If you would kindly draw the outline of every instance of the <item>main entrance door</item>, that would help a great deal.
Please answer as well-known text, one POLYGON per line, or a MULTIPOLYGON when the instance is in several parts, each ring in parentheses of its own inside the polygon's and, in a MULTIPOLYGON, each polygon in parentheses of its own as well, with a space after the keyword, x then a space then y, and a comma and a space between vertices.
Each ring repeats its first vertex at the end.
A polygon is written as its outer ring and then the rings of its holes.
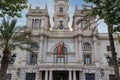
POLYGON ((68 80, 68 71, 53 71, 53 80, 68 80))

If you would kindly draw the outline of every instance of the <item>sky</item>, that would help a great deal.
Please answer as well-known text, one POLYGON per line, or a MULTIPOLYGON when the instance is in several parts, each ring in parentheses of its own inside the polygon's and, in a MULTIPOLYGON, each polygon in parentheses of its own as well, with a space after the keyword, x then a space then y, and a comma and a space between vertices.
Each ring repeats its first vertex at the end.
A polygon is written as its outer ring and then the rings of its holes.
MULTIPOLYGON (((50 17, 50 22, 52 27, 53 26, 53 22, 52 18, 53 20, 54 8, 54 0, 28 0, 28 5, 31 4, 33 9, 34 8, 37 6, 43 9, 44 9, 46 5, 47 5, 50 17)), ((81 9, 83 4, 84 4, 86 3, 82 0, 69 0, 69 13, 68 11, 70 18, 69 26, 71 26, 72 22, 72 17, 74 13, 74 10, 77 4, 77 6, 80 10, 81 9)), ((28 10, 26 9, 22 11, 22 18, 18 19, 18 25, 26 25, 26 15, 28 10)), ((102 20, 101 22, 98 26, 98 31, 101 33, 106 33, 107 31, 105 22, 104 24, 102 20)))

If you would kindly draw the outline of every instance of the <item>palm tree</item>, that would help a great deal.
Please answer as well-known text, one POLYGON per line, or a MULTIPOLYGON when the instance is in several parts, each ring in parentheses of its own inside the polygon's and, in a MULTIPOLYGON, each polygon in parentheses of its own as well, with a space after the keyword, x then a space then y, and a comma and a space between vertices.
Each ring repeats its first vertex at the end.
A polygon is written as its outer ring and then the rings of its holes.
POLYGON ((17 20, 15 19, 10 19, 12 20, 8 19, 6 20, 4 17, 3 20, 0 26, 0 48, 2 51, 3 56, 1 62, 1 73, 2 73, 0 77, 0 79, 5 80, 6 80, 5 77, 8 66, 9 58, 10 54, 11 56, 11 51, 16 49, 17 48, 21 49, 22 50, 26 50, 31 52, 33 51, 29 48, 27 47, 29 46, 22 46, 26 44, 27 45, 35 45, 35 46, 38 44, 29 38, 30 32, 30 31, 25 32, 24 29, 25 31, 25 27, 17 26, 16 27, 17 20))

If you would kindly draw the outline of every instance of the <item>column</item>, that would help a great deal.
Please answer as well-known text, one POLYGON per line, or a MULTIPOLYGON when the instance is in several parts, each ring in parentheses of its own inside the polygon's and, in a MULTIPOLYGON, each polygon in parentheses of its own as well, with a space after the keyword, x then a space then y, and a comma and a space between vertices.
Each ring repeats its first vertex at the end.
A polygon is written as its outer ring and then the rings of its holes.
POLYGON ((69 80, 72 80, 72 74, 70 70, 69 73, 69 80))
POLYGON ((97 54, 97 41, 96 37, 93 37, 93 42, 94 40, 93 44, 94 42, 94 61, 97 67, 98 66, 99 66, 98 62, 99 60, 97 54))
POLYGON ((53 80, 52 77, 52 70, 50 70, 49 76, 49 80, 53 80))
POLYGON ((17 75, 15 70, 12 74, 12 78, 11 76, 12 80, 16 80, 17 79, 17 75))
POLYGON ((76 71, 73 71, 73 80, 76 80, 76 71))
POLYGON ((36 80, 42 80, 42 72, 40 71, 36 73, 36 80))
POLYGON ((40 37, 39 47, 38 60, 38 64, 39 66, 42 61, 42 57, 43 47, 43 36, 40 37))
POLYGON ((78 45, 78 38, 75 38, 75 53, 76 57, 75 55, 76 59, 76 61, 77 63, 79 58, 78 55, 79 57, 78 45))
POLYGON ((79 54, 78 58, 79 60, 77 61, 82 62, 84 61, 81 59, 83 59, 82 46, 82 39, 80 35, 79 37, 79 45, 78 43, 79 47, 78 45, 79 49, 79 54))
POLYGON ((45 80, 48 80, 48 71, 46 69, 45 74, 45 80))
POLYGON ((39 80, 39 72, 36 72, 36 76, 35 80, 39 80))
POLYGON ((47 51, 47 39, 48 38, 44 37, 44 41, 43 48, 43 53, 42 51, 43 56, 42 54, 43 61, 47 61, 46 60, 47 53, 46 55, 47 51))
MULTIPOLYGON (((28 64, 28 62, 30 58, 29 59, 30 52, 26 51, 23 51, 23 56, 21 56, 18 54, 20 57, 19 59, 22 58, 21 61, 21 66, 26 66, 24 65, 28 64)), ((30 47, 26 45, 25 45, 23 46, 30 47)))

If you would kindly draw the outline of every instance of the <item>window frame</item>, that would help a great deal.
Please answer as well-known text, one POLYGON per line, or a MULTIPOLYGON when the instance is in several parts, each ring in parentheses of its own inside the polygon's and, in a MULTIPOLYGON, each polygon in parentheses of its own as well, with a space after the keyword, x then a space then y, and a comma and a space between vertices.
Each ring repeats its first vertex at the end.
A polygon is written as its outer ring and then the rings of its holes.
POLYGON ((93 73, 86 73, 85 76, 85 80, 95 80, 95 74, 93 73))
POLYGON ((34 80, 36 79, 36 73, 26 73, 26 80, 34 80), (29 76, 33 76, 35 78, 33 79, 29 76))
POLYGON ((92 54, 90 53, 84 53, 84 64, 92 64, 92 54), (86 56, 89 55, 89 57, 86 56))
POLYGON ((59 10, 60 13, 64 12, 63 11, 63 7, 60 7, 59 10))
POLYGON ((57 51, 58 45, 56 48, 55 46, 54 53, 54 62, 57 63, 67 63, 68 61, 68 51, 66 47, 64 45, 65 52, 61 54, 60 55, 57 51))
POLYGON ((83 51, 92 51, 92 47, 90 43, 86 42, 83 44, 83 51))

